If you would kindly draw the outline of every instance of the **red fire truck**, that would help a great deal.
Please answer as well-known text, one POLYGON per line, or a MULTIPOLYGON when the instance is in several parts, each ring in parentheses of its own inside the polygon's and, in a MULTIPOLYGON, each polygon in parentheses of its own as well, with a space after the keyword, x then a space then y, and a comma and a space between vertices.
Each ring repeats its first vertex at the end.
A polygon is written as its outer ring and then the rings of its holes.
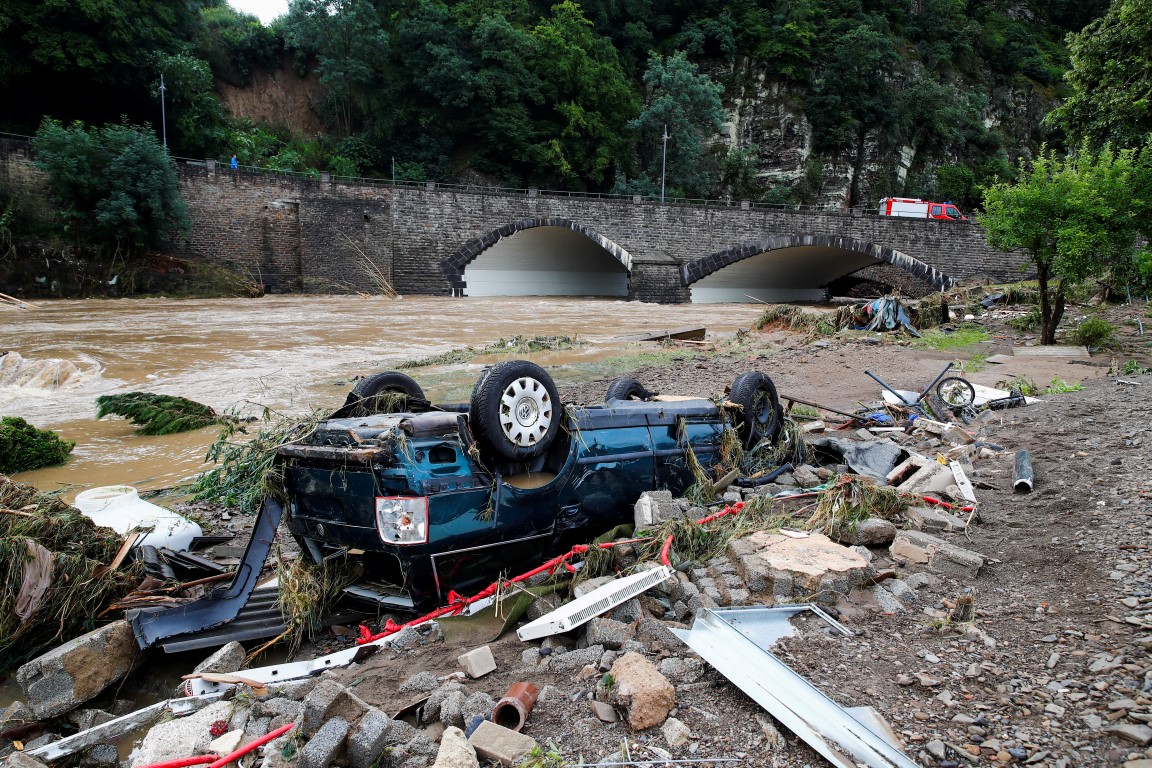
POLYGON ((879 205, 879 214, 885 216, 905 217, 927 219, 954 220, 968 220, 957 207, 950 203, 944 203, 912 198, 906 198, 886 197, 881 199, 879 205))

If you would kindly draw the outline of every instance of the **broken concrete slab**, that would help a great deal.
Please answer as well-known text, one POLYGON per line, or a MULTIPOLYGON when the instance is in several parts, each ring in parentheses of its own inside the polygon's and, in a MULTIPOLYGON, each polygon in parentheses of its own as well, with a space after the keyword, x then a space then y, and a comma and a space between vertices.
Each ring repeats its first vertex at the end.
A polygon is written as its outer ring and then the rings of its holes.
POLYGON ((368 709, 368 705, 350 692, 347 688, 332 680, 322 680, 304 700, 304 709, 301 730, 305 736, 311 736, 319 731, 330 718, 340 717, 350 724, 356 722, 368 709))
POLYGON ((498 761, 504 766, 512 766, 517 764, 521 758, 535 747, 537 743, 532 737, 496 724, 487 720, 483 720, 469 738, 469 742, 481 759, 498 761))
POLYGON ((230 754, 236 750, 239 746, 244 737, 245 733, 243 729, 235 729, 220 736, 209 743, 207 751, 222 757, 230 754))
POLYGON ((47 764, 23 752, 16 751, 6 757, 2 764, 4 768, 47 768, 47 764))
POLYGON ((676 703, 675 689, 672 685, 647 658, 638 653, 628 652, 619 658, 612 667, 611 674, 615 682, 611 695, 611 703, 626 711, 629 724, 634 730, 641 730, 662 724, 676 703))
POLYGON ((441 738, 440 745, 432 768, 478 768, 479 760, 475 749, 460 728, 454 727, 448 727, 441 738))
POLYGON ((729 558, 737 562, 737 570, 750 591, 768 593, 780 600, 806 599, 814 595, 826 595, 828 600, 834 599, 834 595, 847 593, 851 588, 863 582, 869 565, 861 555, 821 534, 794 537, 760 530, 747 537, 730 542, 727 551, 729 558))
POLYGON ((889 551, 894 559, 925 565, 938 572, 968 578, 977 576, 985 563, 985 557, 978 553, 962 548, 944 540, 923 532, 906 530, 898 533, 889 551))
POLYGON ((930 533, 963 531, 966 527, 966 521, 960 517, 937 509, 925 507, 910 507, 905 511, 904 515, 908 525, 915 529, 930 533))
POLYGON ((210 728, 213 723, 219 721, 229 722, 232 712, 232 703, 221 701, 212 704, 188 716, 160 723, 149 730, 136 751, 132 755, 131 764, 133 768, 204 753, 211 739, 210 728))
POLYGON ((35 716, 42 719, 63 713, 94 697, 130 670, 138 650, 130 624, 122 620, 102 627, 65 643, 20 667, 17 673, 17 680, 35 716))

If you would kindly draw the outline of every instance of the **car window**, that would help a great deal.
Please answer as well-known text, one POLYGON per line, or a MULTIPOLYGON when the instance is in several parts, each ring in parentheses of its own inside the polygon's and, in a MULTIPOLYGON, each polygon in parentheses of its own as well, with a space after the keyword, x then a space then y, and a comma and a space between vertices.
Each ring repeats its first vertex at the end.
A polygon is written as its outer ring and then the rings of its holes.
POLYGON ((931 209, 931 214, 934 216, 938 216, 942 214, 942 206, 938 205, 933 205, 931 209))
POLYGON ((957 208, 952 207, 948 207, 946 210, 947 215, 954 218, 960 218, 960 213, 957 208))

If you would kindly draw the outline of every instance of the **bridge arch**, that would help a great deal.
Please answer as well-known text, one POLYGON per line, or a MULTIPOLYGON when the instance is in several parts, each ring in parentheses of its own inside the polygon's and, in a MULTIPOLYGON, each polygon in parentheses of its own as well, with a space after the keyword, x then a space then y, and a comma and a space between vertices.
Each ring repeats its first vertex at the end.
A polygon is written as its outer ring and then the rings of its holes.
POLYGON ((630 297, 633 257, 628 251, 589 227, 567 219, 551 218, 533 218, 511 222, 466 243, 450 256, 439 262, 453 296, 478 295, 592 295, 630 297), (521 246, 519 256, 510 247, 499 258, 477 262, 481 255, 498 248, 503 240, 524 231, 535 231, 530 246, 521 246), (513 273, 521 275, 521 279, 509 278, 513 273), (551 246, 551 253, 540 258, 539 253, 548 253, 551 246))
POLYGON ((748 296, 767 301, 820 300, 826 298, 826 287, 834 280, 875 264, 889 264, 917 278, 935 289, 950 287, 955 281, 936 268, 894 249, 847 237, 820 235, 778 235, 743 243, 681 265, 681 283, 691 289, 693 303, 735 302, 746 301, 748 296))

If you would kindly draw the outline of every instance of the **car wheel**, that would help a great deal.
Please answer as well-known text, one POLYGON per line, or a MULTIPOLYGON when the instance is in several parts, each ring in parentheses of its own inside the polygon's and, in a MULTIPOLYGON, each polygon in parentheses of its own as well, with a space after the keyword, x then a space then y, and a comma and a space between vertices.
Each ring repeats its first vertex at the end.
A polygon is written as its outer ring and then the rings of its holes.
POLYGON ((469 417, 473 432, 480 442, 504 458, 512 460, 532 459, 543 454, 559 429, 561 414, 558 392, 550 376, 537 364, 523 360, 511 360, 494 365, 475 385, 471 399, 469 417))
POLYGON ((425 400, 424 392, 417 382, 407 375, 398 372, 388 371, 365 377, 351 390, 341 411, 349 417, 362 417, 380 413, 386 413, 408 410, 410 401, 415 400, 425 400), (403 395, 403 398, 387 397, 389 395, 403 395))
POLYGON ((770 377, 760 372, 747 372, 736 377, 730 388, 729 400, 740 406, 740 412, 735 419, 737 431, 748 447, 765 440, 774 442, 782 425, 783 416, 776 388, 770 377))
POLYGON ((609 385, 605 396, 606 400, 635 400, 646 401, 653 395, 638 380, 627 378, 618 378, 609 385))

